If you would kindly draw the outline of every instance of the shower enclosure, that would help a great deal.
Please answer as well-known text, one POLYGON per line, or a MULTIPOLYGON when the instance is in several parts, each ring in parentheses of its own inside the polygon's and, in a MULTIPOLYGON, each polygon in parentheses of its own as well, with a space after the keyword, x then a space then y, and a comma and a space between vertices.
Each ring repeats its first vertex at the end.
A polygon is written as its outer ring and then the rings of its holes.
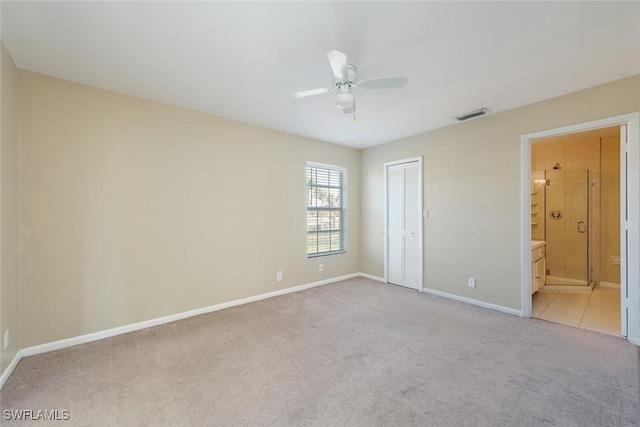
POLYGON ((589 212, 590 200, 589 193, 590 185, 588 169, 555 169, 544 171, 544 179, 534 180, 532 204, 532 234, 535 240, 546 240, 546 285, 581 286, 589 286, 591 282, 589 261, 590 257, 589 238, 589 212))

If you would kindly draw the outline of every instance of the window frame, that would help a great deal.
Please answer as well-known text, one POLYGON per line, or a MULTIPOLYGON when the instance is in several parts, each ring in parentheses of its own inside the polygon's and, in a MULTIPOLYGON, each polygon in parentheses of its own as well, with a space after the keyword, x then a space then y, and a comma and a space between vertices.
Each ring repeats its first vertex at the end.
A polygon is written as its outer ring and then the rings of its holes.
MULTIPOLYGON (((344 167, 308 161, 305 168, 305 180, 307 180, 308 172, 310 168, 314 169, 338 172, 341 174, 340 196, 341 206, 337 208, 321 207, 309 206, 309 193, 310 189, 319 187, 312 185, 308 180, 305 185, 307 194, 306 209, 307 220, 306 245, 307 258, 315 258, 343 254, 347 253, 347 171, 344 167), (322 233, 328 231, 340 232, 341 249, 337 250, 309 253, 309 235, 314 234, 318 237, 322 233), (322 230, 318 229, 309 231, 309 211, 319 212, 320 211, 340 211, 340 228, 333 230, 322 230)), ((338 188, 329 186, 325 188, 338 188)), ((318 246, 316 243, 316 251, 318 246)))

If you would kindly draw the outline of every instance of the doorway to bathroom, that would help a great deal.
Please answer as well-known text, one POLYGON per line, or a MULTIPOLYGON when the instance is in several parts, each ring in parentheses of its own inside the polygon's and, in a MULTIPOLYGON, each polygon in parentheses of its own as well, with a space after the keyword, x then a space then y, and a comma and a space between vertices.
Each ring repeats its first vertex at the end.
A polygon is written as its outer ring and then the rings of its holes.
POLYGON ((521 141, 522 279, 522 313, 524 317, 538 317, 583 328, 626 336, 628 341, 640 346, 640 267, 637 262, 626 262, 640 258, 640 131, 640 112, 522 135, 521 141), (614 310, 616 314, 610 322, 619 324, 608 330, 601 329, 593 320, 605 312, 614 310))
POLYGON ((620 256, 620 126, 611 127, 539 139, 531 143, 531 233, 533 245, 540 247, 543 256, 534 261, 545 265, 533 270, 538 283, 532 287, 532 317, 614 335, 621 335, 620 256))

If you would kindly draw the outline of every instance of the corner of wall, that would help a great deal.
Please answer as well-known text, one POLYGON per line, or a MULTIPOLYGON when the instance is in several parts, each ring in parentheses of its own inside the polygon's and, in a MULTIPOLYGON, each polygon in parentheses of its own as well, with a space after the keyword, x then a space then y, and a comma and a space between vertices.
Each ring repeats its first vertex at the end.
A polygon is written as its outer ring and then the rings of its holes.
POLYGON ((19 181, 18 167, 19 161, 19 102, 18 71, 11 57, 4 44, 0 42, 0 78, 1 82, 0 99, 0 197, 2 208, 0 216, 0 372, 5 373, 10 372, 20 358, 20 339, 18 259, 19 253, 19 181), (8 348, 4 348, 4 335, 8 330, 10 335, 8 348))

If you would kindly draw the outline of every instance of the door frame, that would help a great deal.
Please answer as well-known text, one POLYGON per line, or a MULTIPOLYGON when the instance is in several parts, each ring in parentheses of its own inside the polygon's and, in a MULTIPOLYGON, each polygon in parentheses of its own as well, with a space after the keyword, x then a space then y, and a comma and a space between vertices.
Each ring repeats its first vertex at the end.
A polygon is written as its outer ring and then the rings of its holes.
MULTIPOLYGON (((626 291, 626 303, 622 300, 621 313, 621 323, 625 314, 626 305, 627 341, 640 346, 640 266, 638 262, 630 263, 626 261, 630 259, 636 260, 640 259, 640 111, 608 118, 521 135, 521 300, 522 317, 531 317, 531 248, 530 244, 531 238, 530 218, 531 214, 530 197, 531 169, 531 142, 536 139, 580 132, 600 128, 626 125, 628 138, 627 143, 627 174, 624 173, 625 165, 621 164, 621 188, 626 188, 626 197, 621 197, 621 213, 626 209, 629 221, 620 224, 621 242, 621 269, 626 269, 626 290, 624 285, 625 279, 621 279, 621 293, 623 300, 626 291), (628 245, 623 245, 626 239, 628 245)), ((622 270, 621 277, 625 274, 622 270)))
POLYGON ((422 156, 418 156, 384 163, 383 175, 384 211, 384 281, 388 284, 388 188, 388 168, 395 165, 414 162, 418 162, 419 177, 418 184, 418 203, 421 212, 418 233, 419 241, 420 275, 419 291, 422 292, 424 284, 424 273, 423 227, 424 223, 423 210, 423 181, 422 156))

